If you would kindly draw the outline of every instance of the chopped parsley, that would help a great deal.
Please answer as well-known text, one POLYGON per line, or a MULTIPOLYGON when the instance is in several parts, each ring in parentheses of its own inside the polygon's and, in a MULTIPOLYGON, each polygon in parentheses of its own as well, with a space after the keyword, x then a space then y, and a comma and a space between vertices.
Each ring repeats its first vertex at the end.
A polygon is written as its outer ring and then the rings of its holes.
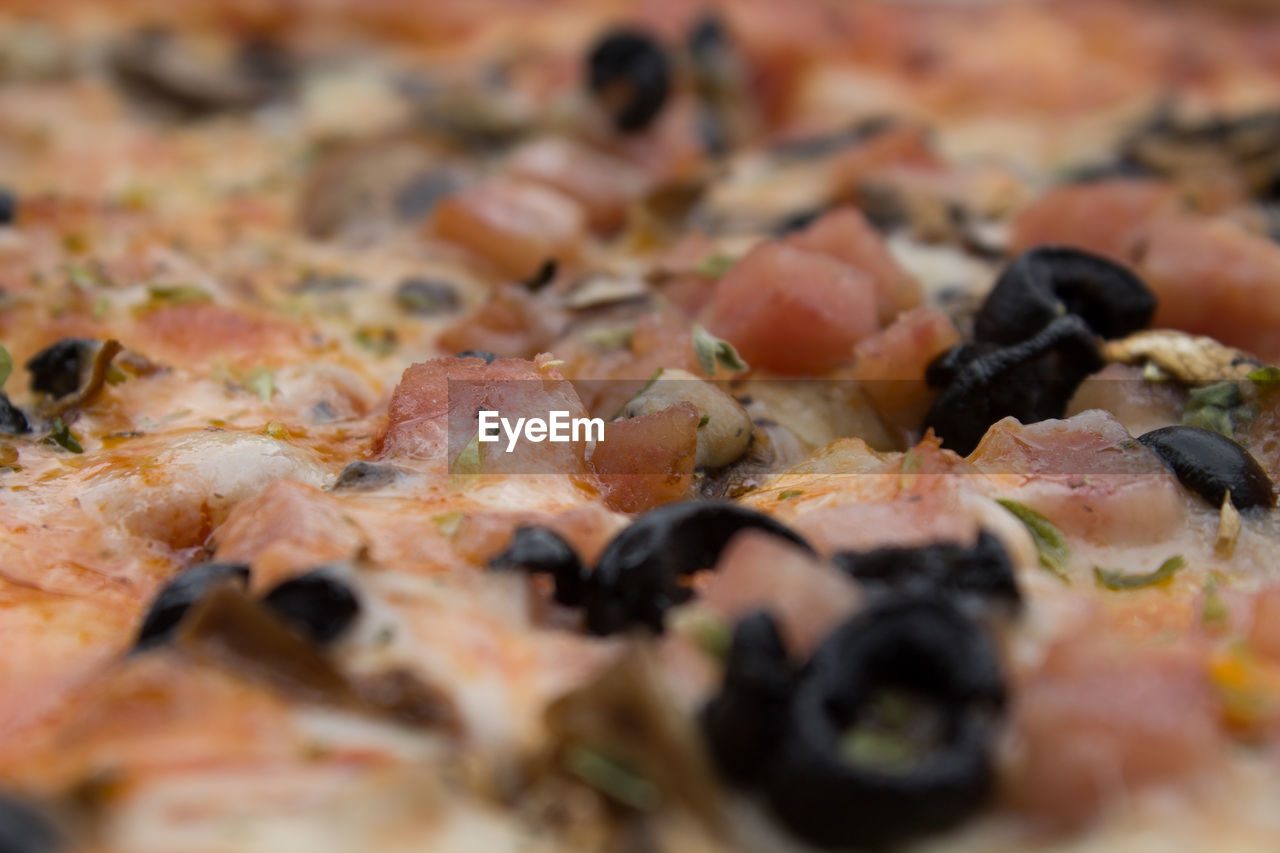
POLYGON ((713 335, 700 325, 695 325, 693 331, 693 344, 697 360, 702 371, 709 376, 714 375, 718 363, 733 371, 745 371, 749 366, 744 362, 732 344, 713 335))
POLYGON ((67 451, 78 454, 83 453, 83 448, 76 436, 71 432, 69 427, 59 418, 54 421, 47 439, 67 451))
POLYGON ((6 349, 0 344, 0 387, 2 387, 12 371, 13 363, 12 358, 6 349))
POLYGON ((1067 580, 1066 570, 1071 554, 1071 550, 1062 533, 1047 518, 1021 503, 1010 499, 997 499, 996 501, 1020 520, 1032 535, 1041 565, 1062 579, 1067 580))
POLYGON ((1155 570, 1149 573, 1133 575, 1121 571, 1094 567, 1094 573, 1097 583, 1105 588, 1118 591, 1142 588, 1164 583, 1185 565, 1185 559, 1180 555, 1176 555, 1166 560, 1155 570))
POLYGON ((695 268, 695 272, 703 276, 714 278, 719 278, 725 274, 736 260, 732 257, 723 253, 716 252, 704 257, 695 268))

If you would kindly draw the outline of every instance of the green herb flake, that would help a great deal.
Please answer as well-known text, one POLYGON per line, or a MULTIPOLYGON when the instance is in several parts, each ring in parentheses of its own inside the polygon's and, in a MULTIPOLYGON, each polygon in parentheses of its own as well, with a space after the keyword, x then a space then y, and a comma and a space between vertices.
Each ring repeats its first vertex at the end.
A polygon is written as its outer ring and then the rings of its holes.
POLYGON ((1258 384, 1267 384, 1280 382, 1280 367, 1274 366, 1264 366, 1258 368, 1247 374, 1247 378, 1251 381, 1258 384))
POLYGON ((1067 580, 1066 570, 1071 554, 1071 550, 1063 535, 1047 518, 1021 503, 1010 499, 997 499, 998 503, 1010 512, 1027 527, 1035 543, 1041 565, 1062 579, 1067 580))
POLYGON ((76 436, 72 433, 67 425, 60 418, 55 420, 51 428, 48 438, 51 442, 68 451, 77 454, 84 453, 83 448, 76 436))
POLYGON ((1235 440, 1234 426, 1231 414, 1227 409, 1215 406, 1204 406, 1196 408, 1188 408, 1184 413, 1180 423, 1184 425, 1209 430, 1220 434, 1227 438, 1235 440))
POLYGON ((198 303, 211 301, 212 297, 208 292, 197 286, 190 284, 163 285, 156 285, 148 288, 149 301, 154 308, 163 305, 178 305, 198 303))
POLYGON ((1202 627, 1212 630, 1220 630, 1228 627, 1230 615, 1229 610, 1216 586, 1211 584, 1206 590, 1201 609, 1200 619, 1202 627))
POLYGON ((704 257, 695 268, 696 273, 703 276, 713 278, 721 278, 735 262, 735 258, 723 253, 716 252, 704 257))
POLYGON ((272 369, 265 367, 256 367, 247 371, 242 375, 241 382, 244 388, 254 394, 265 404, 269 403, 274 392, 274 373, 272 369))
POLYGON ((693 345, 699 366, 706 375, 713 376, 718 363, 733 371, 746 371, 749 367, 742 359, 732 344, 713 335, 700 325, 695 325, 693 331, 693 345))
POLYGON ((1203 387, 1191 389, 1188 393, 1188 407, 1214 406, 1229 409, 1243 403, 1243 397, 1239 387, 1234 382, 1224 381, 1203 387))
POLYGON ((477 475, 481 473, 482 467, 482 457, 478 432, 464 447, 458 455, 450 470, 453 475, 477 475))
POLYGON ((1176 555, 1166 560, 1153 572, 1135 575, 1127 574, 1122 571, 1106 569, 1094 566, 1094 574, 1098 584, 1108 589, 1119 591, 1142 588, 1164 583, 1185 565, 1185 559, 1180 555, 1176 555))
POLYGON ((567 750, 563 760, 566 770, 587 784, 618 802, 641 811, 651 811, 659 805, 661 798, 660 790, 626 763, 599 750, 580 745, 576 745, 567 750))
POLYGON ((778 501, 789 500, 801 496, 804 494, 803 490, 789 489, 780 492, 777 496, 778 501))
POLYGON ((385 357, 394 351, 398 342, 395 331, 388 327, 363 327, 356 331, 354 337, 355 342, 369 352, 379 357, 385 357))
POLYGON ((710 419, 709 415, 704 414, 700 419, 697 428, 700 430, 706 427, 710 419))
POLYGON ((0 344, 0 387, 2 387, 12 371, 13 363, 12 357, 4 347, 0 344))
POLYGON ((729 621, 704 606, 695 605, 678 609, 673 616, 670 624, 674 632, 690 640, 707 655, 722 661, 726 659, 732 639, 733 627, 729 621))
POLYGON ((458 510, 454 510, 430 517, 430 521, 440 533, 448 538, 452 539, 457 532, 465 516, 465 512, 458 510))

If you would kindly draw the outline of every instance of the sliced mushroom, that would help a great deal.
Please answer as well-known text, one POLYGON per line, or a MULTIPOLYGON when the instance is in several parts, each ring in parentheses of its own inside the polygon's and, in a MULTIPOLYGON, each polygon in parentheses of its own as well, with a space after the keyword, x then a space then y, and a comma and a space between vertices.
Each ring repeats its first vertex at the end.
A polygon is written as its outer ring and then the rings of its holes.
POLYGON ((624 417, 636 417, 660 411, 681 402, 689 402, 698 408, 701 418, 699 429, 695 465, 700 468, 718 468, 732 463, 744 454, 751 442, 754 426, 744 407, 720 387, 685 370, 668 368, 625 405, 622 411, 624 417))

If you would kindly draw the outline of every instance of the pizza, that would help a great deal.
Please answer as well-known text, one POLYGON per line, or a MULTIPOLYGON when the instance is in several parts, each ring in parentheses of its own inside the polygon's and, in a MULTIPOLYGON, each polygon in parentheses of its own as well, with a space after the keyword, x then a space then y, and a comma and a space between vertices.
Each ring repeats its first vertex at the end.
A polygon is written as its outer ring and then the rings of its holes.
POLYGON ((1082 0, 919 2, 600 0, 209 0, 202 2, 8 0, 0 11, 0 749, 0 851, 333 851, 1274 850, 1280 847, 1280 515, 1280 21, 1273 4, 1082 0))

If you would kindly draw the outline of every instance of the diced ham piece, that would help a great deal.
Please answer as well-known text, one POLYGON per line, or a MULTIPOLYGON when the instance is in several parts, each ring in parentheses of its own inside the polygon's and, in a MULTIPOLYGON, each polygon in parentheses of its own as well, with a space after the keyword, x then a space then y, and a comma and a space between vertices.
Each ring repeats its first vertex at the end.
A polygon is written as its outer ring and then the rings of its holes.
POLYGON ((431 225, 436 235, 460 245, 490 264, 501 274, 518 279, 528 278, 548 259, 563 261, 576 257, 585 232, 585 218, 582 207, 571 198, 544 185, 512 179, 495 179, 466 189, 444 199, 437 206, 431 225))
POLYGON ((655 506, 686 497, 691 484, 694 468, 700 412, 692 403, 684 402, 656 412, 606 424, 604 440, 596 443, 590 464, 600 480, 607 502, 612 508, 626 512, 641 512, 655 506))
POLYGON ((1011 226, 1011 252, 1018 253, 1044 244, 1065 245, 1084 249, 1122 263, 1131 261, 1136 241, 1148 220, 1160 211, 1173 209, 1176 201, 1175 191, 1167 184, 1152 180, 1118 179, 1060 186, 1049 190, 1033 201, 1016 215, 1011 226))
POLYGON ((1165 216, 1151 222, 1143 232, 1143 247, 1135 268, 1159 298, 1153 326, 1174 328, 1212 337, 1255 354, 1267 361, 1280 360, 1280 245, 1226 220, 1187 216, 1165 216))
POLYGON ((888 325, 903 311, 919 305, 922 299, 921 285, 900 265, 889 251, 881 235, 870 225, 862 214, 852 207, 842 207, 823 216, 807 228, 787 238, 786 242, 795 247, 836 257, 871 278, 875 286, 878 317, 881 325, 888 325))
POLYGON ((1041 669, 1015 690, 1013 725, 1015 748, 1004 778, 1007 800, 1021 813, 1060 829, 1081 825, 1110 804, 1122 805, 1125 794, 1147 786, 1187 784, 1205 777, 1219 763, 1223 748, 1216 704, 1201 655, 1192 649, 1108 642, 1086 631, 1054 646, 1041 669))
POLYGON ((829 255, 811 252, 777 242, 759 245, 737 262, 719 281, 709 312, 708 329, 731 342, 751 366, 792 374, 822 374, 851 360, 855 344, 878 329, 875 286, 871 278, 829 255))
POLYGON ((796 660, 806 660, 830 629, 856 608, 861 597, 855 583, 832 566, 808 553, 794 544, 758 530, 746 530, 733 537, 723 551, 701 594, 701 600, 733 622, 758 609, 771 610, 778 622, 787 648, 796 660))

